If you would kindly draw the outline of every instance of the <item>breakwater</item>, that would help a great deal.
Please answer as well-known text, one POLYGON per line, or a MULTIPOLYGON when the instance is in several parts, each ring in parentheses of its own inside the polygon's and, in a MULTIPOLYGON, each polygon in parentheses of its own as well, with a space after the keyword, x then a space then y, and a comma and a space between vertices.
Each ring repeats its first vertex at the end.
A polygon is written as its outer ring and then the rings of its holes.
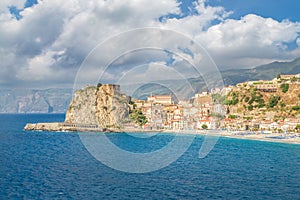
POLYGON ((24 126, 24 130, 28 130, 45 131, 78 131, 83 132, 81 131, 96 132, 110 132, 110 130, 100 127, 96 124, 81 124, 69 123, 61 122, 63 123, 55 122, 53 123, 27 123, 25 127, 24 126))

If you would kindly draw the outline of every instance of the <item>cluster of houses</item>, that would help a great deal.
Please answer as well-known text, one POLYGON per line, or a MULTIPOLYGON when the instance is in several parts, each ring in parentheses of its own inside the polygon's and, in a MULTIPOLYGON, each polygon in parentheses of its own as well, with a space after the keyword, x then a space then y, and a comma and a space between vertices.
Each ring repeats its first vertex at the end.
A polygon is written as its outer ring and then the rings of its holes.
MULTIPOLYGON (((229 117, 226 113, 226 107, 219 108, 224 110, 224 114, 223 118, 219 116, 219 118, 214 115, 216 106, 211 95, 215 93, 225 95, 232 90, 233 86, 229 86, 222 89, 215 89, 210 92, 212 93, 204 92, 196 95, 188 101, 179 101, 175 104, 171 95, 151 95, 145 100, 136 100, 134 101, 136 108, 141 110, 146 117, 148 122, 142 127, 147 130, 159 129, 170 130, 199 130, 216 128, 233 131, 235 130, 270 131, 294 131, 296 126, 300 123, 300 119, 292 118, 287 118, 283 120, 274 121, 273 119, 261 119, 257 116, 250 118, 227 118, 229 117)), ((270 81, 252 81, 238 84, 237 87, 245 86, 248 87, 253 86, 263 92, 276 92, 278 89, 281 82, 288 82, 293 81, 299 83, 300 78, 300 74, 296 75, 281 75, 280 79, 278 77, 270 81)))
POLYGON ((260 118, 248 119, 243 118, 239 119, 233 119, 225 118, 223 125, 223 127, 230 131, 239 131, 243 130, 256 131, 261 131, 266 133, 271 132, 294 132, 296 127, 296 126, 300 124, 300 119, 292 118, 287 118, 283 120, 273 121, 275 120, 269 119, 261 120, 260 118))
POLYGON ((212 125, 213 121, 211 114, 213 107, 213 100, 211 94, 205 92, 195 95, 191 100, 185 101, 179 101, 178 103, 174 103, 171 95, 152 95, 147 98, 147 100, 135 100, 134 102, 136 108, 141 110, 146 117, 148 122, 144 125, 144 129, 149 130, 155 129, 176 130, 189 130, 206 129, 210 129, 212 125))

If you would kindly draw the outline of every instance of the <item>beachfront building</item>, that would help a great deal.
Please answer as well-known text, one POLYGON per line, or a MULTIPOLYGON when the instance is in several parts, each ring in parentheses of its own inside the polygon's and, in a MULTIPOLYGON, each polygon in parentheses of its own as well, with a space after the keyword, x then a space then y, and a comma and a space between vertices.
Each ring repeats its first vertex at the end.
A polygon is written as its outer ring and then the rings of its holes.
POLYGON ((206 117, 199 119, 199 120, 197 124, 197 129, 203 129, 203 127, 205 124, 207 128, 205 129, 211 129, 212 127, 212 121, 211 117, 206 117))
POLYGON ((286 124, 287 130, 291 131, 295 131, 296 126, 299 124, 300 124, 300 119, 290 118, 286 118, 284 121, 285 126, 286 124))

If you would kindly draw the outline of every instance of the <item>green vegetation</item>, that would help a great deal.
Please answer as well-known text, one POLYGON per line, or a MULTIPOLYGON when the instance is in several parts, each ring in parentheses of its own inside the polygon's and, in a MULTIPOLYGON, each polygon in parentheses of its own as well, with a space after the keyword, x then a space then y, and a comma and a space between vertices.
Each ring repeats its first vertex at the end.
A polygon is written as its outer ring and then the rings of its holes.
POLYGON ((97 84, 97 88, 99 88, 103 85, 100 83, 99 83, 97 84))
POLYGON ((263 82, 256 82, 252 83, 255 85, 263 84, 263 82))
POLYGON ((218 103, 223 104, 225 101, 226 97, 221 95, 222 94, 212 94, 212 98, 214 102, 214 103, 218 103))
POLYGON ((291 82, 296 82, 298 79, 296 77, 292 77, 291 80, 291 82))
POLYGON ((299 111, 300 110, 300 106, 293 106, 291 109, 294 111, 299 111))
POLYGON ((254 107, 263 108, 265 106, 265 102, 262 95, 261 94, 257 94, 257 90, 254 88, 253 87, 250 91, 250 93, 251 97, 247 96, 244 101, 249 104, 248 109, 249 111, 253 110, 254 107), (253 105, 253 104, 255 101, 256 105, 253 105))
POLYGON ((225 105, 236 105, 239 101, 238 97, 238 93, 237 92, 233 92, 228 95, 228 96, 232 98, 230 99, 226 98, 225 103, 225 105))
POLYGON ((284 83, 280 85, 281 90, 284 94, 285 93, 289 90, 289 84, 285 83, 284 83))
POLYGON ((282 108, 286 106, 286 105, 282 100, 280 103, 280 107, 282 108))
POLYGON ((252 116, 244 116, 243 119, 250 120, 254 119, 253 118, 252 116))
POLYGON ((205 130, 209 127, 205 124, 204 123, 201 127, 203 128, 201 129, 205 129, 205 130))
POLYGON ((248 97, 245 97, 244 101, 247 102, 249 102, 250 98, 251 97, 246 96, 248 97))
POLYGON ((148 122, 146 117, 142 112, 140 109, 134 109, 136 110, 132 110, 129 117, 134 120, 134 122, 138 124, 141 127, 147 123, 148 122))
MULTIPOLYGON (((257 81, 252 85, 247 85, 247 87, 236 87, 232 89, 226 97, 225 103, 227 108, 227 117, 230 119, 234 119, 237 117, 235 115, 245 120, 244 116, 251 116, 253 115, 261 117, 261 119, 267 119, 269 113, 273 114, 275 112, 278 118, 274 117, 274 120, 283 120, 290 117, 293 118, 299 118, 300 114, 300 98, 299 85, 295 83, 291 83, 281 79, 283 82, 279 83, 276 91, 270 90, 264 90, 264 87, 258 87, 257 85, 262 83, 262 81, 257 81)), ((264 81, 263 84, 268 88, 272 88, 276 85, 269 87, 265 84, 276 84, 272 81, 264 81)), ((291 79, 291 81, 299 81, 300 78, 291 79)), ((300 131, 300 124, 299 126, 299 133, 300 131)), ((279 78, 281 78, 279 74, 279 78)))
POLYGON ((102 106, 102 110, 103 108, 106 112, 108 110, 107 106, 102 106))
POLYGON ((279 73, 277 76, 277 79, 281 79, 281 75, 279 73))
POLYGON ((253 110, 253 106, 251 105, 249 105, 248 108, 249 111, 252 111, 253 110))
POLYGON ((269 100, 268 105, 269 108, 274 108, 278 103, 280 99, 280 96, 276 96, 272 95, 269 100))
POLYGON ((131 106, 132 104, 134 111, 136 109, 137 105, 134 101, 130 100, 129 103, 131 106))
POLYGON ((238 117, 235 115, 229 115, 228 118, 231 119, 236 119, 238 117))
POLYGON ((297 124, 295 128, 295 130, 300 131, 300 124, 297 124))

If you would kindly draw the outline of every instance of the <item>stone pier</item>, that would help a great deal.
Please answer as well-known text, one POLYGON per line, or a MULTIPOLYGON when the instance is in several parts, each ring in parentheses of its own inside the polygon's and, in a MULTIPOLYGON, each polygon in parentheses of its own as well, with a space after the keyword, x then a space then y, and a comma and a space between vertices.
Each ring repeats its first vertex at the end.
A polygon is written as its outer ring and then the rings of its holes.
POLYGON ((109 130, 102 128, 97 125, 93 124, 82 124, 66 123, 62 122, 60 123, 54 122, 56 123, 35 123, 37 124, 28 123, 24 128, 24 130, 41 131, 73 131, 86 132, 84 131, 91 132, 109 132, 109 130))

